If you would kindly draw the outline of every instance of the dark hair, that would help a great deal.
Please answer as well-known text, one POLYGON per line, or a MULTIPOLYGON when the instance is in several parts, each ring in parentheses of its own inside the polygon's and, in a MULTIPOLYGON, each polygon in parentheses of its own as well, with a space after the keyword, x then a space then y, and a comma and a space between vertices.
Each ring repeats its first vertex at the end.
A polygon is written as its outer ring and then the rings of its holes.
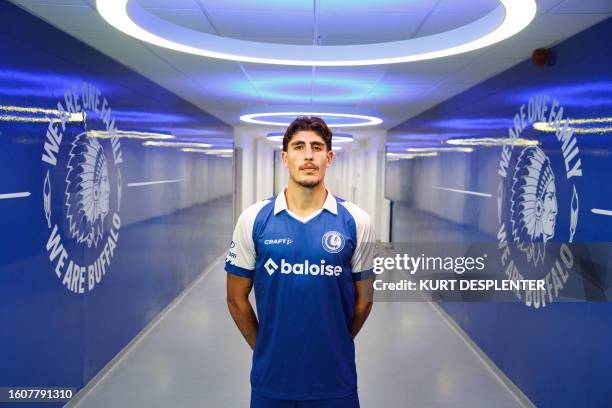
POLYGON ((318 117, 298 116, 288 127, 283 138, 283 151, 287 151, 289 142, 294 135, 300 131, 312 131, 316 133, 324 140, 328 150, 331 151, 332 147, 332 132, 324 121, 318 117))

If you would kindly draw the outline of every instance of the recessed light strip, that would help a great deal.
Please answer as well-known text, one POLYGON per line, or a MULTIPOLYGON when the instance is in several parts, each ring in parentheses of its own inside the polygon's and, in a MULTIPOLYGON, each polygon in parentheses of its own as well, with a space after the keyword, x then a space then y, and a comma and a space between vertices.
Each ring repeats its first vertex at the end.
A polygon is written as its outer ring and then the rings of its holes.
POLYGON ((380 113, 348 107, 319 106, 301 105, 287 105, 285 106, 273 106, 259 107, 244 109, 241 112, 240 120, 248 123, 257 124, 279 126, 288 126, 295 117, 302 116, 315 116, 325 118, 329 126, 333 128, 360 127, 377 125, 383 122, 383 117, 380 113), (277 120, 263 120, 260 118, 281 118, 277 120), (344 120, 341 123, 331 122, 334 120, 344 120))
POLYGON ((163 47, 182 52, 209 57, 237 61, 271 64, 305 66, 354 66, 398 63, 425 60, 464 53, 494 44, 512 36, 524 29, 535 17, 537 9, 536 0, 500 0, 500 5, 487 15, 467 25, 441 33, 411 39, 372 44, 364 44, 344 46, 315 46, 266 43, 234 39, 189 29, 169 22, 150 13, 133 0, 96 0, 98 12, 105 20, 117 29, 135 38, 163 47))

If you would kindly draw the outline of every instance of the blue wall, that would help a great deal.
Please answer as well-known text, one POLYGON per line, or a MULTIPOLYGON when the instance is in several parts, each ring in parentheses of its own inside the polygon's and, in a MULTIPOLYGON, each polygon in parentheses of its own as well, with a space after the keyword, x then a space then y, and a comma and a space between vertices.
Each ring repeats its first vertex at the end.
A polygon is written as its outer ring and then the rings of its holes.
POLYGON ((67 386, 81 388, 214 259, 221 255, 230 237, 232 226, 232 159, 182 151, 178 148, 144 146, 143 131, 149 136, 174 135, 170 142, 207 142, 222 148, 232 148, 231 127, 103 55, 7 2, 0 2, 0 198, 0 351, 0 384, 4 386, 67 386), (72 86, 84 106, 83 82, 88 90, 100 91, 98 111, 92 106, 62 116, 60 109, 68 110, 72 86), (84 268, 82 284, 76 271, 69 280, 70 270, 80 271, 74 264, 84 268), (94 286, 90 285, 88 266, 97 265, 91 276, 94 286), (143 185, 136 184, 164 180, 174 182, 143 185), (63 135, 60 142, 52 137, 53 132, 63 135), (110 109, 101 110, 105 98, 110 109), (58 241, 52 243, 56 226, 58 241))
MULTIPOLYGON (((608 19, 555 47, 556 64, 539 68, 526 61, 401 124, 389 132, 389 149, 399 152, 408 147, 445 146, 448 139, 481 139, 472 152, 440 152, 438 156, 387 162, 387 196, 394 201, 392 240, 399 242, 422 240, 431 242, 442 241, 500 242, 497 235, 504 225, 503 237, 521 237, 536 250, 545 242, 573 242, 574 266, 582 269, 583 275, 572 273, 552 303, 528 305, 525 295, 514 303, 470 303, 446 302, 441 304, 449 314, 513 382, 539 407, 611 407, 610 369, 612 365, 612 308, 606 300, 610 295, 612 252, 608 244, 612 239, 612 216, 604 215, 599 210, 612 210, 612 139, 612 55, 609 41, 612 36, 612 20, 608 19), (528 121, 524 130, 519 120, 520 136, 527 141, 537 142, 540 153, 549 158, 550 174, 537 181, 546 180, 553 174, 556 191, 543 207, 548 220, 537 224, 552 231, 524 235, 527 230, 511 229, 521 221, 520 209, 529 209, 531 204, 519 201, 528 195, 525 169, 536 169, 538 177, 546 173, 533 148, 517 145, 507 150, 509 160, 505 178, 500 174, 502 146, 484 147, 482 138, 509 138, 514 128, 514 118, 523 103, 528 115, 529 99, 547 94, 549 113, 554 99, 564 108, 563 118, 569 118, 575 144, 567 131, 558 133, 569 137, 565 145, 539 120, 528 121), (568 294, 581 287, 586 295, 588 287, 595 288, 600 302, 567 302, 568 294), (569 172, 575 166, 583 171, 580 176, 569 172), (481 193, 467 194, 447 189, 481 193)), ((528 278, 541 278, 550 272, 561 254, 549 252, 550 244, 544 252, 545 259, 538 263, 526 259, 526 252, 515 250, 509 256, 528 278)), ((499 263, 490 266, 502 273, 506 266, 499 263)))

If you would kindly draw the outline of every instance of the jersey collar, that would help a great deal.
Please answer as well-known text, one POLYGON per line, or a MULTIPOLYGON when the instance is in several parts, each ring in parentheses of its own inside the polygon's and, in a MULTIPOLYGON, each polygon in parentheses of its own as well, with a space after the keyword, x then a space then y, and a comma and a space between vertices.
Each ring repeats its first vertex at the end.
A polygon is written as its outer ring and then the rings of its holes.
MULTIPOLYGON (((274 215, 276 215, 280 212, 288 209, 285 194, 286 186, 282 192, 278 194, 275 200, 274 209, 274 215)), ((337 201, 335 197, 331 193, 327 188, 327 196, 322 208, 330 212, 335 215, 338 213, 337 208, 337 201)))

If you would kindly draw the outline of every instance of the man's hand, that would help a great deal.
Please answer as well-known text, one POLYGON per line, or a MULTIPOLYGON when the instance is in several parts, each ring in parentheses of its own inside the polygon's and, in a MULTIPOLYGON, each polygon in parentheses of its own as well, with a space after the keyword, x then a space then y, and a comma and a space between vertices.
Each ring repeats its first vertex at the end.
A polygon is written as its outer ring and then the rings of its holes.
POLYGON ((234 321, 245 339, 251 348, 254 349, 258 330, 258 323, 257 318, 248 297, 253 285, 253 279, 238 276, 227 272, 227 302, 230 313, 234 321))
POLYGON ((360 330, 368 317, 372 308, 373 302, 373 278, 368 278, 354 283, 355 289, 355 302, 353 318, 351 326, 351 336, 354 338, 360 330))

